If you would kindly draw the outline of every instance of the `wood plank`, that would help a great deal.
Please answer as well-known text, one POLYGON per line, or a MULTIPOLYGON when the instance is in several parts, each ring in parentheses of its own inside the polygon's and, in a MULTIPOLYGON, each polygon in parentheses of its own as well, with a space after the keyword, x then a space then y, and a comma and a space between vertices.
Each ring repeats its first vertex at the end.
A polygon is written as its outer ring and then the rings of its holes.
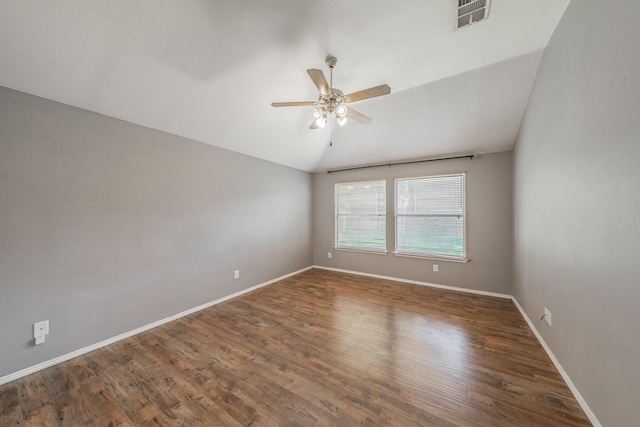
POLYGON ((512 302, 508 300, 327 271, 311 270, 15 381, 0 387, 0 425, 240 425, 425 426, 579 426, 590 425, 572 394, 512 302))
POLYGON ((20 425, 23 421, 23 416, 18 393, 18 389, 16 385, 12 385, 5 388, 0 389, 0 413, 2 416, 3 423, 10 425, 20 425))

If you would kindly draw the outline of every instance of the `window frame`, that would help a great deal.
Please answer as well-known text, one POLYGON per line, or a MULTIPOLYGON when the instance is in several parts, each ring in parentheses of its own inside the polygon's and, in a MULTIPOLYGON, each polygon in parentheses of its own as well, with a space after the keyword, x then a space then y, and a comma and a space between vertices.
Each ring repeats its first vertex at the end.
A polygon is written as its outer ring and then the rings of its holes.
MULTIPOLYGON (((378 178, 376 179, 365 179, 361 180, 340 182, 334 183, 334 249, 336 250, 371 253, 376 254, 387 254, 388 238, 387 222, 388 218, 388 186, 387 178, 378 178), (384 242, 384 248, 382 249, 359 246, 353 246, 339 245, 339 217, 340 215, 338 211, 339 206, 338 193, 338 188, 341 186, 368 183, 382 183, 382 188, 384 189, 385 199, 384 207, 382 216, 384 216, 384 230, 383 234, 384 242)), ((377 216, 381 216, 378 212, 377 216)))
MULTIPOLYGON (((394 219, 394 250, 393 254, 397 256, 416 258, 439 260, 464 263, 471 261, 468 257, 467 220, 468 215, 467 208, 467 172, 451 172, 449 173, 443 173, 394 178, 393 188, 394 196, 394 219), (462 217, 463 223, 462 227, 463 251, 462 256, 451 256, 440 254, 425 252, 415 252, 398 250, 399 235, 398 230, 399 223, 398 220, 399 216, 404 216, 398 214, 398 199, 399 195, 398 186, 398 181, 405 181, 445 177, 449 176, 462 176, 462 202, 463 206, 462 211, 462 217)), ((419 214, 414 216, 420 216, 419 214)))

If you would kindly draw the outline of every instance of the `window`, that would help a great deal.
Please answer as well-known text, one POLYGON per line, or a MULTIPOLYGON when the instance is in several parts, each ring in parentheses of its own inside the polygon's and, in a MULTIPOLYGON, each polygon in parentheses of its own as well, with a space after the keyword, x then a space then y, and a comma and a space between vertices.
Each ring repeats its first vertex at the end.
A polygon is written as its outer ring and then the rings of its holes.
POLYGON ((456 174, 400 179, 395 180, 396 201, 395 206, 396 246, 395 250, 397 254, 438 257, 465 260, 466 255, 465 240, 465 174, 456 174))
POLYGON ((335 223, 336 227, 335 240, 335 248, 337 248, 386 252, 386 180, 377 180, 375 181, 367 181, 335 184, 335 223))

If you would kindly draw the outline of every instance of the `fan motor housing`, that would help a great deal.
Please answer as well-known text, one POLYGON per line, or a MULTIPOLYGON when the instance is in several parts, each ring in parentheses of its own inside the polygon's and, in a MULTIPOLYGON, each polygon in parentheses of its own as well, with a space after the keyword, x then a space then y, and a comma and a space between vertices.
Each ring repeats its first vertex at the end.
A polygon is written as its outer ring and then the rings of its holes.
POLYGON ((319 95, 319 104, 325 109, 330 112, 334 112, 338 105, 342 104, 344 95, 339 89, 331 88, 331 95, 319 95))

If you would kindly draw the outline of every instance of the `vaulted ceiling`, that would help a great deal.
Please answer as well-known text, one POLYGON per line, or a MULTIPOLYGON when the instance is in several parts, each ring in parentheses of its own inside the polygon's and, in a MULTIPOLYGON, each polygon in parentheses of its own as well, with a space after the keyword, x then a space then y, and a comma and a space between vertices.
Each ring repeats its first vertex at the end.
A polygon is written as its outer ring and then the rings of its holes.
POLYGON ((0 19, 0 85, 306 171, 322 171, 331 168, 457 153, 485 153, 512 149, 542 53, 569 0, 492 0, 489 19, 456 31, 456 0, 407 0, 395 3, 384 0, 319 1, 281 0, 256 1, 166 0, 2 0, 0 19), (315 101, 318 94, 305 69, 320 68, 329 76, 324 61, 328 53, 338 58, 333 85, 347 93, 386 83, 391 87, 392 94, 351 105, 374 120, 367 126, 350 121, 346 126, 309 130, 313 115, 310 107, 272 108, 272 101, 315 101))

